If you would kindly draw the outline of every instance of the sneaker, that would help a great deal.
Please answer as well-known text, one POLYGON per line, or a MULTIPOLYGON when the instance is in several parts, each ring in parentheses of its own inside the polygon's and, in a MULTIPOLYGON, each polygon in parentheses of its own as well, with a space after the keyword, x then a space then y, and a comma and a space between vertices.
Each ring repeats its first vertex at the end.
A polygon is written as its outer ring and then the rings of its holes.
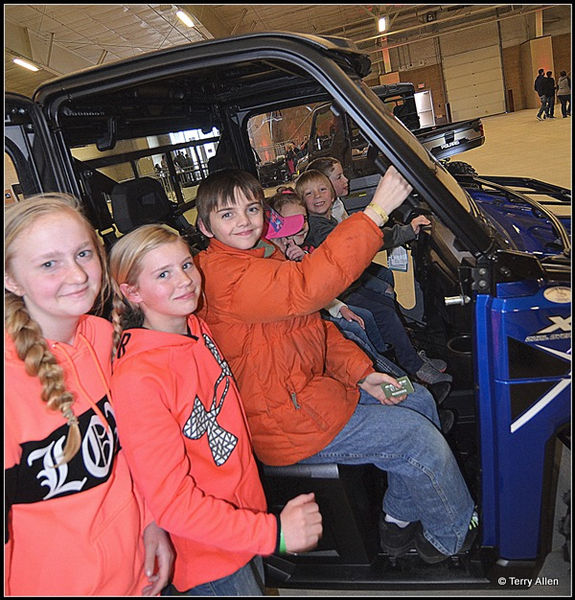
POLYGON ((450 382, 446 381, 430 385, 429 390, 439 407, 449 395, 452 386, 450 382))
POLYGON ((442 434, 446 435, 450 432, 455 422, 455 412, 449 409, 441 409, 438 411, 440 422, 442 434))
POLYGON ((446 373, 443 373, 434 368, 430 363, 424 362, 421 368, 417 371, 415 375, 421 382, 432 385, 433 384, 443 382, 452 382, 452 376, 446 373))
POLYGON ((405 527, 400 527, 396 524, 385 521, 384 515, 382 514, 379 521, 380 541, 381 549, 393 557, 398 557, 407 553, 410 549, 415 547, 415 537, 420 525, 419 521, 413 522, 405 527))
POLYGON ((538 116, 536 117, 538 121, 542 121, 544 120, 540 117, 538 116))
POLYGON ((476 510, 474 510, 470 521, 468 533, 461 548, 458 553, 468 552, 471 548, 478 534, 479 530, 479 516, 476 510))
POLYGON ((422 529, 417 532, 415 539, 415 546, 418 554, 423 561, 429 564, 436 564, 444 561, 448 559, 449 555, 444 554, 441 552, 426 539, 423 534, 423 530, 422 529))
MULTIPOLYGON (((425 538, 423 534, 423 530, 419 529, 416 533, 415 540, 415 546, 418 553, 424 562, 431 564, 435 564, 445 560, 450 557, 442 553, 425 538)), ((462 546, 457 554, 468 552, 471 548, 477 536, 479 528, 479 520, 478 513, 474 511, 471 518, 467 535, 462 546)))
POLYGON ((441 359, 431 358, 427 357, 425 350, 422 350, 417 353, 423 361, 428 363, 434 368, 442 373, 446 371, 447 367, 447 363, 441 359))

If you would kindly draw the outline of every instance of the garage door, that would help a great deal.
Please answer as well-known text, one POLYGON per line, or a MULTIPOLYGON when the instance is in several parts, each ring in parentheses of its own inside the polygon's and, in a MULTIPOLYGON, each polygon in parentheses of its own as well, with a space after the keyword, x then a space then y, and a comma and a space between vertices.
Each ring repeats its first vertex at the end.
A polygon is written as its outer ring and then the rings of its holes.
POLYGON ((501 113, 505 111, 505 99, 503 77, 500 52, 498 44, 475 50, 449 56, 444 56, 442 65, 448 101, 450 106, 452 120, 457 121, 501 113))

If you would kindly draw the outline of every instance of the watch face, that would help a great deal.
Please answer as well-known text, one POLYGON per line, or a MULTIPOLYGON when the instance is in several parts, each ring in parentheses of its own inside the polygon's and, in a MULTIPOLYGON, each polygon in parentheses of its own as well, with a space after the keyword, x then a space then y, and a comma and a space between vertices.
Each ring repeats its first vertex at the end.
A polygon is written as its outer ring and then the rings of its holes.
POLYGON ((545 298, 551 302, 558 303, 569 303, 571 300, 571 288, 563 286, 558 286, 556 287, 551 287, 544 290, 543 294, 545 298))

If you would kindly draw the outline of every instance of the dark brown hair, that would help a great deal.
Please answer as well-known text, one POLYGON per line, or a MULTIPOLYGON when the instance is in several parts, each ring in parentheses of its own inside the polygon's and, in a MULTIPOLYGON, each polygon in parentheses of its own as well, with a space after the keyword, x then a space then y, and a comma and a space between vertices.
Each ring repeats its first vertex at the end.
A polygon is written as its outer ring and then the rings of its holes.
POLYGON ((207 231, 211 233, 210 218, 211 214, 220 207, 233 205, 237 204, 237 195, 238 191, 242 193, 248 198, 253 198, 259 201, 264 207, 265 197, 263 189, 256 177, 245 171, 234 169, 229 169, 212 174, 199 185, 196 197, 196 204, 198 215, 198 221, 202 222, 207 231))

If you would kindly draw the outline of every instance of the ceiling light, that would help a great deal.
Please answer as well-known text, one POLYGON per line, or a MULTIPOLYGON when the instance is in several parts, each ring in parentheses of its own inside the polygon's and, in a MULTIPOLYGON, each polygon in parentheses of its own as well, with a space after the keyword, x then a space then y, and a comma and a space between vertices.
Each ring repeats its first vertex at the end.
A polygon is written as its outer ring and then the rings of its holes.
POLYGON ((39 69, 40 68, 31 63, 22 59, 18 58, 14 58, 12 61, 20 66, 32 71, 38 71, 39 69))
POLYGON ((381 33, 386 31, 387 27, 387 21, 385 16, 378 19, 378 31, 381 33))
POLYGON ((176 14, 177 17, 188 27, 194 27, 194 23, 190 16, 184 11, 182 10, 178 10, 176 14))

